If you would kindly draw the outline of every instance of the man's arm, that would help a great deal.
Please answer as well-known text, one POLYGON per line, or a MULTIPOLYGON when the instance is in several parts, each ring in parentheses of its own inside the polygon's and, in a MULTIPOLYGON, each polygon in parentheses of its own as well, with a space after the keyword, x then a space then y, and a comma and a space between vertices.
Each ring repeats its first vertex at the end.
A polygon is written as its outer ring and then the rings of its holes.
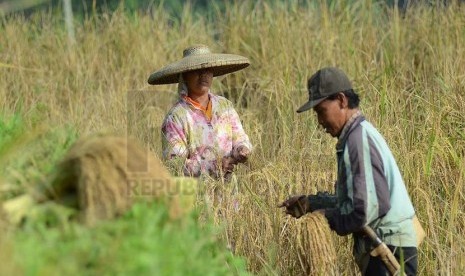
POLYGON ((278 208, 285 207, 285 213, 290 215, 296 218, 299 218, 307 213, 312 212, 319 210, 324 210, 328 208, 334 208, 337 204, 337 197, 326 192, 319 192, 315 195, 305 195, 293 196, 289 198, 285 201, 278 205, 278 208))

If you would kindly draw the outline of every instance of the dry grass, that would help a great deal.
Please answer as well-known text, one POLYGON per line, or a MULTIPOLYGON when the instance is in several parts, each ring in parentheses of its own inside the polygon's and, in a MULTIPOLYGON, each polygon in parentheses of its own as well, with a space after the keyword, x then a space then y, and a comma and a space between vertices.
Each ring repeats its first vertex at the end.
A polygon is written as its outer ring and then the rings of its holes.
MULTIPOLYGON (((179 21, 171 19, 161 11, 155 11, 153 16, 129 16, 119 13, 89 19, 77 28, 77 44, 69 49, 60 19, 46 14, 38 15, 30 21, 20 18, 4 18, 0 32, 0 107, 4 115, 20 113, 30 120, 39 120, 53 127, 72 123, 82 135, 96 132, 126 133, 126 126, 130 126, 130 133, 147 142, 156 153, 160 154, 159 128, 164 115, 176 98, 175 86, 149 87, 146 82, 150 72, 180 57, 183 49, 192 43, 205 43, 217 51, 243 54, 252 60, 250 68, 214 82, 214 92, 228 95, 235 103, 255 148, 249 167, 239 167, 237 197, 241 209, 226 208, 218 220, 227 222, 225 237, 234 241, 236 253, 247 257, 250 270, 258 274, 287 274, 298 275, 304 273, 294 246, 289 239, 293 234, 284 226, 290 223, 275 206, 290 194, 331 190, 335 177, 334 141, 318 130, 312 113, 297 115, 295 109, 306 100, 305 83, 310 74, 324 65, 337 65, 349 73, 362 97, 362 110, 384 135, 398 161, 419 217, 427 233, 427 239, 420 249, 419 275, 462 275, 465 271, 464 213, 465 127, 464 103, 465 87, 465 8, 452 5, 443 9, 423 8, 412 9, 404 16, 374 5, 369 1, 359 1, 351 5, 339 0, 332 8, 323 7, 303 8, 296 5, 275 6, 247 1, 229 6, 228 12, 211 21, 193 17, 187 9, 179 21), (136 117, 128 116, 128 108, 137 113, 136 117), (130 109, 137 101, 137 109, 130 109)), ((350 254, 350 239, 337 237, 333 234, 337 248, 338 270, 343 275, 353 275, 355 270, 350 254)), ((232 196, 225 192, 225 203, 232 196)))

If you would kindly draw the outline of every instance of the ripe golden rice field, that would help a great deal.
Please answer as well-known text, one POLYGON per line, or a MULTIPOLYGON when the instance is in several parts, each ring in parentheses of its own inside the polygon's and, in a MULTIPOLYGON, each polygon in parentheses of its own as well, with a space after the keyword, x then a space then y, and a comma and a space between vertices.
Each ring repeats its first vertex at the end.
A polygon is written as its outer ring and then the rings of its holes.
MULTIPOLYGON (((160 126, 165 114, 177 98, 176 85, 150 86, 146 81, 151 72, 182 57, 182 50, 190 45, 199 43, 209 45, 215 52, 234 53, 246 56, 251 60, 251 67, 231 75, 215 78, 212 92, 225 96, 233 102, 255 148, 248 165, 240 165, 236 174, 238 192, 233 194, 231 184, 218 182, 206 183, 208 190, 224 190, 214 220, 223 226, 221 234, 224 241, 233 246, 234 254, 245 257, 250 273, 265 275, 300 275, 306 270, 299 256, 303 240, 295 239, 294 221, 284 216, 276 205, 290 194, 313 193, 319 190, 332 191, 336 175, 334 140, 319 130, 312 111, 298 115, 295 111, 307 99, 306 80, 313 72, 323 66, 338 66, 347 72, 360 95, 362 112, 383 134, 396 157, 418 216, 428 236, 419 249, 419 275, 463 275, 465 271, 465 189, 465 6, 454 4, 444 7, 416 7, 402 13, 368 1, 339 1, 332 5, 267 4, 263 1, 246 1, 228 5, 225 14, 207 17, 193 14, 187 5, 183 13, 174 17, 157 8, 149 14, 128 14, 120 10, 114 13, 90 16, 76 23, 76 44, 69 43, 62 16, 45 12, 34 14, 27 19, 22 16, 5 16, 0 24, 0 111, 3 118, 21 116, 31 133, 73 128, 81 138, 96 133, 129 134, 147 143, 156 154, 161 156, 160 126)), ((2 183, 14 183, 16 190, 29 190, 34 183, 30 178, 47 180, 39 168, 42 160, 38 160, 17 170, 3 170, 2 183)), ((351 237, 338 237, 333 232, 332 237, 337 253, 337 270, 340 275, 355 275, 356 269, 351 254, 351 237)))

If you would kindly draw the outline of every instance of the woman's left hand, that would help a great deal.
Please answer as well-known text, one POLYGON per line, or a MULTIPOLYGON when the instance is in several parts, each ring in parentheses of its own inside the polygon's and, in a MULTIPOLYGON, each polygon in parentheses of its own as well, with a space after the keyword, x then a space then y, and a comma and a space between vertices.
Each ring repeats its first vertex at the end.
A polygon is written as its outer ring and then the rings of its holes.
POLYGON ((250 155, 250 151, 247 147, 243 146, 241 146, 237 148, 236 153, 237 153, 235 157, 236 161, 239 163, 243 163, 247 161, 248 157, 249 153, 250 155))

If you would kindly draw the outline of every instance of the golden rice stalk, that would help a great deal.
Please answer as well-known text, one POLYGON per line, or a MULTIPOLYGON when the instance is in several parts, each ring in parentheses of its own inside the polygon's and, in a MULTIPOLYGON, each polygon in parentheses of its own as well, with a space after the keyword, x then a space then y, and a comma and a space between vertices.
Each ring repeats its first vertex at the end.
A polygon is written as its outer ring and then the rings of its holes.
POLYGON ((291 231, 293 241, 297 250, 297 256, 306 275, 336 275, 336 252, 331 235, 331 231, 325 217, 320 213, 313 213, 303 216, 290 226, 296 228, 291 231))

